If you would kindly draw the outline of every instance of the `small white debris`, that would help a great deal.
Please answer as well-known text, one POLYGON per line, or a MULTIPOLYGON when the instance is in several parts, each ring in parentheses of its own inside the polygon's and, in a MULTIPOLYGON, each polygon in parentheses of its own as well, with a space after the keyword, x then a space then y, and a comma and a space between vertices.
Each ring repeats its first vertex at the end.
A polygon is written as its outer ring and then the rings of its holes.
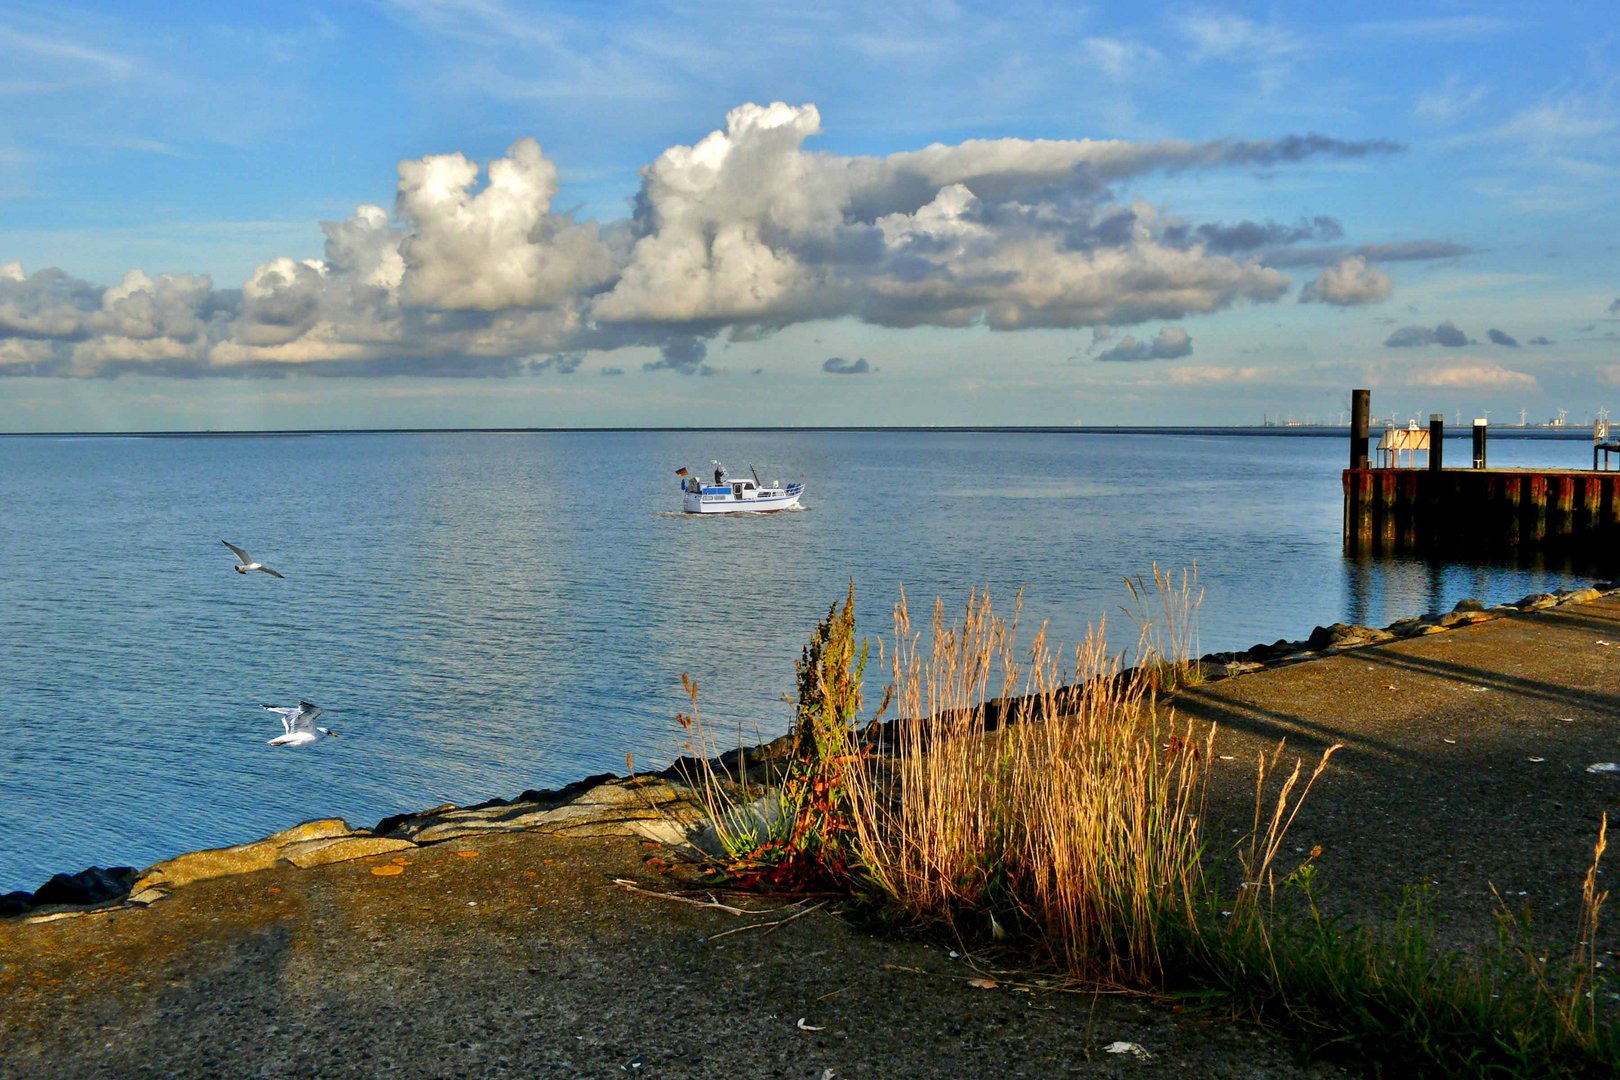
POLYGON ((1235 755, 1222 754, 1224 755, 1219 755, 1219 759, 1224 761, 1228 761, 1235 760, 1235 755))
POLYGON ((834 1070, 830 1068, 825 1068, 820 1075, 820 1080, 835 1080, 835 1074, 834 1070))
POLYGON ((1599 762, 1588 766, 1585 770, 1589 773, 1598 774, 1613 774, 1620 773, 1620 763, 1612 762, 1599 762))
POLYGON ((1532 763, 1540 763, 1545 762, 1546 758, 1537 756, 1529 756, 1526 760, 1532 763))
POLYGON ((1144 1047, 1137 1043, 1125 1041, 1116 1041, 1109 1044, 1104 1048, 1105 1052, 1112 1054, 1130 1054, 1143 1060, 1151 1060, 1151 1055, 1144 1047))
POLYGON ((817 1026, 808 1024, 805 1017, 800 1017, 797 1022, 796 1026, 801 1030, 812 1032, 825 1030, 823 1026, 817 1026))
POLYGON ((1457 740, 1452 738, 1443 738, 1443 742, 1453 745, 1457 744, 1457 740))
POLYGON ((87 913, 79 911, 61 911, 53 913, 25 918, 24 922, 31 924, 47 923, 64 919, 79 917, 87 913))
POLYGON ((1559 717, 1559 721, 1563 723, 1575 723, 1575 718, 1571 717, 1559 717))
POLYGON ((1486 692, 1488 688, 1481 686, 1475 686, 1469 688, 1471 692, 1486 692))
POLYGON ((961 954, 957 950, 951 949, 948 954, 950 958, 955 959, 960 958, 961 954))

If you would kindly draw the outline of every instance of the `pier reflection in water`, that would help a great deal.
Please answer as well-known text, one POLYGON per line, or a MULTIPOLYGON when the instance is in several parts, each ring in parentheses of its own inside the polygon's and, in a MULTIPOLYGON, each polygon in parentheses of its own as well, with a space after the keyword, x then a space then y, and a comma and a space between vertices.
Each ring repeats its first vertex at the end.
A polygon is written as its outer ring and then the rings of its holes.
POLYGON ((1346 620, 1355 624, 1381 627, 1401 618, 1450 610, 1460 598, 1476 598, 1488 603, 1507 602, 1532 593, 1551 592, 1570 587, 1572 582, 1602 580, 1614 572, 1612 562, 1606 566, 1573 557, 1533 553, 1520 560, 1461 560, 1406 556, 1348 555, 1343 559, 1346 620))

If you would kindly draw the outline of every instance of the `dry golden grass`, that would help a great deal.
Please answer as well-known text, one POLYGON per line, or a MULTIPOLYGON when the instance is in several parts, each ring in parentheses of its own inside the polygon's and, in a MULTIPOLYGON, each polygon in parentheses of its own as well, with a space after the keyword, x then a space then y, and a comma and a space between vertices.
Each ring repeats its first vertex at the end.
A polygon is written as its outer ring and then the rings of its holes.
POLYGON ((1213 731, 1200 734, 1156 706, 1149 675, 1160 658, 1144 637, 1131 672, 1108 652, 1101 627, 1076 648, 1072 670, 1060 671, 1038 632, 1025 661, 1015 655, 1016 625, 997 617, 987 594, 974 594, 960 623, 949 623, 937 602, 927 648, 911 625, 904 597, 895 612, 892 670, 895 706, 892 764, 866 773, 855 794, 861 859, 873 884, 913 917, 949 919, 967 933, 986 921, 1040 943, 1074 977, 1120 984, 1153 985, 1160 975, 1162 934, 1196 933, 1203 890, 1200 829, 1213 731))

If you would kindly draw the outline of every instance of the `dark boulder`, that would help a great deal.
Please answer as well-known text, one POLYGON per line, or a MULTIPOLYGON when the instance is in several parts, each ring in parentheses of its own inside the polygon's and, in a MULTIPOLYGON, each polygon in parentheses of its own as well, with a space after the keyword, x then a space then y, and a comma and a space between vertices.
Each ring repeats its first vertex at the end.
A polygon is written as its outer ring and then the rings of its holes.
POLYGON ((1279 639, 1270 645, 1258 644, 1250 648, 1246 654, 1248 659, 1259 662, 1265 662, 1289 655, 1298 651, 1298 646, 1284 639, 1279 639))
POLYGON ((98 904, 120 899, 128 894, 138 875, 134 867, 117 867, 109 868, 91 867, 72 875, 56 874, 33 894, 34 906, 63 905, 83 906, 98 904))
POLYGON ((14 916, 26 913, 34 908, 34 901, 33 894, 22 891, 13 891, 0 896, 0 918, 14 916))

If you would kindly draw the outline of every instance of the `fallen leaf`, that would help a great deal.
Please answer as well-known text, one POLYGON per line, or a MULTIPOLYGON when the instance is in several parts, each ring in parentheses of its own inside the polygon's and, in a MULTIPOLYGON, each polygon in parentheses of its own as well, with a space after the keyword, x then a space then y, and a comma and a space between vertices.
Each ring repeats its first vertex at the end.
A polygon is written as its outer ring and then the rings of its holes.
POLYGON ((462 858, 472 858, 480 856, 480 852, 476 850, 466 849, 456 850, 455 854, 462 858))
POLYGON ((1599 774, 1611 774, 1620 773, 1620 763, 1612 762, 1599 762, 1588 766, 1586 770, 1588 773, 1599 774))
POLYGON ((375 876, 396 876, 404 873, 404 866, 396 863, 390 863, 372 867, 370 873, 375 876))
POLYGON ((392 864, 403 867, 410 865, 410 861, 402 856, 396 856, 390 860, 392 864))
POLYGON ((824 1026, 819 1026, 811 1025, 806 1022, 806 1018, 802 1017, 798 1019, 796 1026, 800 1029, 806 1031, 820 1031, 824 1030, 824 1026))
POLYGON ((279 895, 283 890, 277 886, 270 886, 267 891, 271 895, 279 895))
POLYGON ((997 988, 999 984, 995 980, 988 978, 976 978, 968 980, 968 985, 977 988, 989 990, 997 988))

